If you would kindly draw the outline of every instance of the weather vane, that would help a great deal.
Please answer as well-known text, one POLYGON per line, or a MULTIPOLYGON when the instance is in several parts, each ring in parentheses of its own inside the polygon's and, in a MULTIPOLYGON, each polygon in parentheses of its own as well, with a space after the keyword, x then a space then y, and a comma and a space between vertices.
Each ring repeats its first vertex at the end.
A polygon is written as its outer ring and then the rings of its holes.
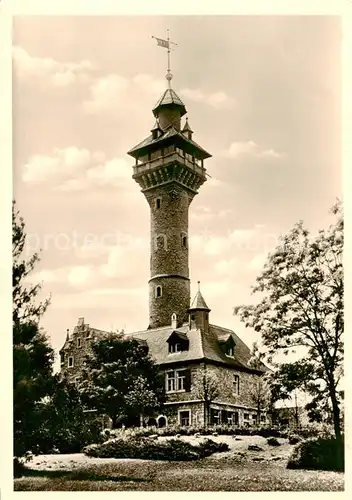
POLYGON ((163 39, 152 36, 157 42, 157 45, 167 49, 167 58, 168 64, 166 78, 167 79, 169 88, 171 87, 171 81, 173 76, 170 69, 170 60, 171 44, 173 45, 177 45, 177 44, 171 41, 169 35, 169 30, 167 30, 167 40, 163 39))

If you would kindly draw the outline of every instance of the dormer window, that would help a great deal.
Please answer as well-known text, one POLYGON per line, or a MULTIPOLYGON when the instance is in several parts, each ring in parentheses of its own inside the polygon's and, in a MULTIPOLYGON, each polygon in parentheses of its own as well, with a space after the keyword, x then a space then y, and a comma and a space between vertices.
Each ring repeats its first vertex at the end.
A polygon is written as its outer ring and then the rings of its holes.
POLYGON ((232 346, 228 346, 227 349, 226 354, 229 356, 233 357, 234 355, 234 347, 232 346))
POLYGON ((179 343, 170 343, 169 346, 169 353, 173 353, 180 352, 183 350, 181 344, 179 343))
POLYGON ((230 357, 234 357, 235 353, 236 345, 232 336, 232 335, 228 334, 230 335, 225 336, 225 338, 219 339, 219 343, 222 350, 225 355, 230 357))
POLYGON ((178 352, 187 351, 189 347, 189 340, 186 334, 182 332, 176 330, 175 329, 167 340, 168 346, 168 350, 169 354, 178 353, 178 352))

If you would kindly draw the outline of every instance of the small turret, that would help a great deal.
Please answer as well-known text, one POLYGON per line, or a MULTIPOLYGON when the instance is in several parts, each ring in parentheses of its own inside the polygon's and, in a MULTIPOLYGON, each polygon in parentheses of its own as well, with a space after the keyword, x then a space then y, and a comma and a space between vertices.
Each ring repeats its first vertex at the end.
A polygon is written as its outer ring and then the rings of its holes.
POLYGON ((209 315, 210 309, 207 305, 200 291, 200 281, 198 281, 198 291, 192 302, 191 306, 188 311, 189 313, 190 328, 195 328, 200 329, 207 333, 209 328, 209 315))
POLYGON ((157 118, 153 127, 151 130, 153 139, 154 140, 158 138, 163 134, 163 130, 161 128, 159 123, 159 119, 157 118))
POLYGON ((186 136, 187 138, 191 140, 192 138, 193 131, 189 125, 188 121, 188 117, 186 117, 186 121, 184 126, 182 130, 182 134, 186 136))

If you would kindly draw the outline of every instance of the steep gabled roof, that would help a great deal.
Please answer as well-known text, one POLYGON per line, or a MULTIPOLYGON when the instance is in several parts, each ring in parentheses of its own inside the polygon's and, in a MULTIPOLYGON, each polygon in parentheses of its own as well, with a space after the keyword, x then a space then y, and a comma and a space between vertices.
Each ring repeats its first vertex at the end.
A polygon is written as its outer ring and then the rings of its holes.
POLYGON ((262 369, 254 369, 248 365, 251 354, 250 350, 242 340, 231 330, 210 324, 208 333, 203 332, 198 329, 189 329, 188 324, 177 329, 177 333, 181 334, 187 337, 189 341, 189 348, 188 350, 170 354, 168 348, 168 340, 175 330, 170 327, 166 327, 137 332, 128 335, 146 340, 149 347, 149 353, 154 359, 157 364, 163 366, 178 363, 183 364, 193 362, 206 361, 224 365, 242 370, 258 372, 259 371, 266 371, 264 364, 262 369), (231 336, 235 344, 235 352, 233 357, 227 356, 222 350, 219 340, 224 339, 225 335, 227 338, 231 336))

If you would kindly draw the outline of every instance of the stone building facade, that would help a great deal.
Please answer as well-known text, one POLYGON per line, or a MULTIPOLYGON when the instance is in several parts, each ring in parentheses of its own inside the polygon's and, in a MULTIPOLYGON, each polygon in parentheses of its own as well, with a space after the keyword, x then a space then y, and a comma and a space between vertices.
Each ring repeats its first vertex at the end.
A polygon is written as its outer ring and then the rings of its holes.
MULTIPOLYGON (((187 118, 182 127, 182 118, 186 113, 185 105, 170 86, 163 94, 154 108, 153 113, 156 121, 149 136, 127 153, 135 159, 133 175, 148 203, 150 212, 150 269, 149 292, 149 324, 147 329, 129 335, 146 343, 150 354, 164 374, 167 399, 162 412, 154 417, 158 425, 202 425, 205 418, 212 424, 253 425, 257 418, 256 402, 253 398, 253 389, 267 369, 263 364, 256 368, 249 366, 250 350, 233 331, 211 324, 210 311, 199 289, 191 305, 190 299, 188 214, 192 200, 207 177, 204 163, 211 155, 193 140, 193 134, 187 118), (209 377, 218 387, 217 394, 207 403, 202 386, 209 377)), ((90 342, 109 333, 89 327, 81 317, 71 334, 67 334, 66 342, 60 352, 61 372, 74 382, 83 366, 84 355, 89 352, 90 342)), ((264 410, 261 415, 261 425, 267 423, 266 414, 264 410)))

